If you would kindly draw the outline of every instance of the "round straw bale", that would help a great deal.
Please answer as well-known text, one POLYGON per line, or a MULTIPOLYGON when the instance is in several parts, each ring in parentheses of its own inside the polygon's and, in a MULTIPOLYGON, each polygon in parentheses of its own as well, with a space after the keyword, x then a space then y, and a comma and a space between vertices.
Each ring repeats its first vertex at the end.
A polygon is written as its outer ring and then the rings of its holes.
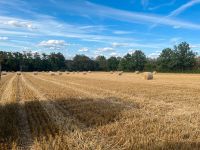
POLYGON ((144 78, 147 80, 152 80, 153 78, 153 73, 149 72, 145 72, 144 74, 144 78))
POLYGON ((140 72, 139 71, 135 71, 135 74, 139 74, 140 72))
POLYGON ((123 71, 121 71, 117 74, 120 75, 124 74, 123 73, 123 71))

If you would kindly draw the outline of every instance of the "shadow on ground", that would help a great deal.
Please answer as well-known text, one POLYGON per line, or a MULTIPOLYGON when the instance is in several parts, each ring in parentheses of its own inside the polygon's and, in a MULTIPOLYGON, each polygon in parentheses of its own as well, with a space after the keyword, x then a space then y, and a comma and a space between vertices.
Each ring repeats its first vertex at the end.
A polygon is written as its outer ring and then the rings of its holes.
MULTIPOLYGON (((126 109, 130 109, 130 105, 120 102, 121 100, 115 98, 99 99, 79 99, 74 98, 70 99, 59 100, 43 101, 27 101, 22 105, 18 103, 13 103, 5 105, 0 105, 0 149, 9 149, 13 143, 19 144, 20 134, 20 130, 24 127, 20 127, 22 119, 18 110, 23 109, 26 114, 26 118, 28 122, 28 127, 30 128, 31 136, 35 139, 54 137, 55 135, 59 133, 59 129, 56 124, 56 123, 52 121, 51 116, 48 115, 43 106, 50 102, 52 104, 62 113, 64 117, 69 117, 73 119, 73 121, 78 128, 81 123, 80 130, 84 125, 86 131, 99 126, 105 125, 111 123, 120 119, 120 115, 122 111, 126 109)), ((139 108, 139 105, 132 105, 131 107, 139 108)))

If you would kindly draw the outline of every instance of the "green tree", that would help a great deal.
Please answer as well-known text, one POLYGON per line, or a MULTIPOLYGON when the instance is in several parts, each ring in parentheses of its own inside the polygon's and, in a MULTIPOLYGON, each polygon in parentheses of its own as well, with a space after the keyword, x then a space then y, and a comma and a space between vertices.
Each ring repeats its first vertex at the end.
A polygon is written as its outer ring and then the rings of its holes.
POLYGON ((120 70, 129 71, 133 71, 137 70, 141 71, 145 69, 144 68, 146 61, 146 57, 144 53, 140 50, 136 50, 132 55, 130 54, 125 55, 121 60, 119 64, 119 68, 120 70))
POLYGON ((132 58, 134 62, 134 66, 135 70, 143 71, 144 69, 144 68, 146 61, 146 57, 144 53, 140 50, 137 50, 132 54, 132 58))
POLYGON ((96 63, 88 57, 84 55, 76 55, 73 59, 73 70, 80 71, 87 71, 91 70, 91 71, 95 70, 96 66, 96 63))
POLYGON ((157 69, 157 59, 147 58, 147 59, 144 70, 149 71, 156 71, 157 69))
POLYGON ((160 55, 160 57, 159 55, 157 62, 158 60, 158 69, 161 71, 170 71, 174 69, 175 61, 175 54, 173 50, 169 48, 165 48, 167 49, 163 49, 160 55))
POLYGON ((177 70, 186 71, 184 70, 189 70, 193 69, 193 68, 195 65, 196 61, 195 59, 196 53, 193 52, 190 48, 189 44, 185 42, 180 43, 178 46, 175 46, 175 51, 174 49, 175 57, 175 61, 176 59, 175 64, 177 66, 175 66, 177 70))
POLYGON ((111 57, 107 60, 108 66, 108 70, 110 70, 114 71, 118 70, 118 66, 120 61, 119 58, 113 56, 111 57))
POLYGON ((108 69, 107 65, 107 61, 105 57, 106 56, 98 56, 95 61, 97 62, 98 66, 98 70, 102 71, 106 71, 108 69))
POLYGON ((132 55, 128 54, 124 56, 121 60, 119 64, 119 70, 128 71, 134 71, 135 69, 134 63, 132 55))

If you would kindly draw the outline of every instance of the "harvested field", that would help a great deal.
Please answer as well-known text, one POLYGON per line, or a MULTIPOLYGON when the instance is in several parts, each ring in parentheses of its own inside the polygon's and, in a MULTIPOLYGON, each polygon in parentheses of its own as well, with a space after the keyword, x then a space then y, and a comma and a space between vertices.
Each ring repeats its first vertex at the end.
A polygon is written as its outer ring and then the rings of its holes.
POLYGON ((199 124, 200 118, 200 75, 194 74, 164 74, 162 73, 154 74, 153 80, 145 80, 143 74, 129 73, 123 73, 123 75, 107 72, 94 72, 85 74, 81 73, 77 74, 73 73, 69 74, 65 73, 59 76, 42 73, 35 75, 32 73, 22 73, 20 76, 15 73, 10 73, 2 77, 0 84, 0 149, 68 149, 72 150, 87 149, 109 149, 113 150, 118 149, 200 149, 200 136, 199 132, 200 128, 199 124))

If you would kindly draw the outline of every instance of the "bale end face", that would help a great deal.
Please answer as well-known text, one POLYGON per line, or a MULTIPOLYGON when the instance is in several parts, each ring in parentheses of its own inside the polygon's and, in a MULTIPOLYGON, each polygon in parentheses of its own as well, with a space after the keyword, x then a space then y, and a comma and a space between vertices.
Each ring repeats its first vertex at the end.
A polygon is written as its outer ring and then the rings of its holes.
POLYGON ((144 76, 145 80, 153 80, 153 74, 150 72, 146 72, 145 74, 144 72, 144 76))

